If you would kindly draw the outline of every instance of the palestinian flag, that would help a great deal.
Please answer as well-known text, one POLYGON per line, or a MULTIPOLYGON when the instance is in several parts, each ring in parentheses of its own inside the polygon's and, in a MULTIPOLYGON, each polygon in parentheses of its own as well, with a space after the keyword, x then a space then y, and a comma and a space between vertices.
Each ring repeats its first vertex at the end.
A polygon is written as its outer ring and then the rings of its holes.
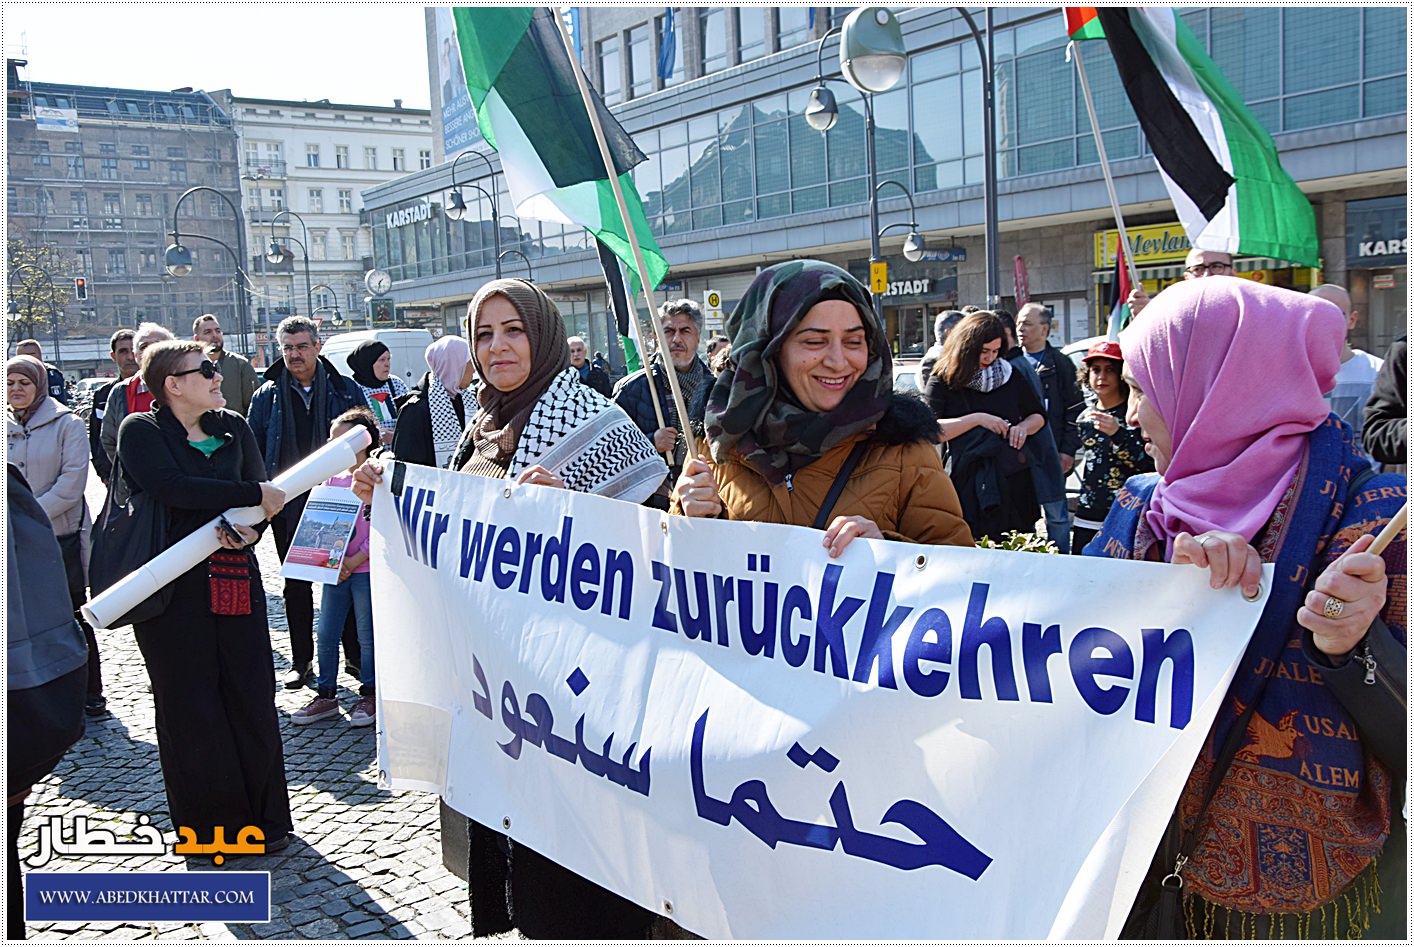
POLYGON ((1106 7, 1095 10, 1127 93, 1191 243, 1200 249, 1264 256, 1310 266, 1320 264, 1313 206, 1280 165, 1276 145, 1171 7, 1106 7))
MULTIPOLYGON (((482 135, 498 152, 517 215, 584 227, 623 260, 636 287, 637 272, 627 235, 577 82, 550 8, 472 6, 452 10, 468 88, 482 135)), ((606 138, 653 287, 667 274, 668 265, 650 230, 629 171, 646 158, 592 89, 593 102, 606 138)))
POLYGON ((1109 300, 1110 310, 1107 331, 1107 338, 1117 341, 1121 331, 1133 317, 1127 301, 1132 288, 1128 268, 1125 264, 1125 249, 1123 241, 1116 236, 1117 242, 1114 272, 1111 283, 1111 291, 1109 300))
POLYGON ((1068 36, 1071 41, 1081 40, 1104 39, 1104 33, 1098 20, 1096 7, 1065 7, 1064 11, 1068 36))

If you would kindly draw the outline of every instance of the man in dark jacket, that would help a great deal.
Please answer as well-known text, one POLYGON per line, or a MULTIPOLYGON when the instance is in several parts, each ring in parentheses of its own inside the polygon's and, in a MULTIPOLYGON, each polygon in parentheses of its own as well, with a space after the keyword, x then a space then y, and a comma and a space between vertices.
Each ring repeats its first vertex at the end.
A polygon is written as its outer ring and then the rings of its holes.
POLYGON ((137 372, 138 364, 134 348, 134 330, 121 328, 110 337, 110 356, 118 369, 118 378, 114 381, 104 385, 94 391, 88 424, 91 462, 103 483, 107 484, 111 476, 112 461, 102 443, 102 424, 109 395, 115 385, 133 376, 137 372))
POLYGON ((70 390, 67 379, 59 369, 43 360, 41 343, 34 339, 26 339, 16 344, 15 355, 29 355, 44 364, 48 379, 48 396, 65 405, 70 406, 70 390))
MULTIPOLYGON (((653 442, 659 452, 669 454, 669 475, 647 504, 663 509, 667 508, 669 494, 685 463, 686 441, 679 435, 681 426, 664 368, 663 357, 661 353, 653 356, 648 369, 642 369, 624 378, 614 389, 613 400, 653 442), (648 383, 650 369, 663 413, 663 426, 659 425, 648 383)), ((664 303, 660 309, 663 331, 669 347, 668 355, 676 373, 685 403, 690 410, 701 388, 712 383, 710 371, 697 353, 705 320, 700 308, 689 298, 664 303)))
POLYGON ((1026 357, 1035 369, 1043 387, 1046 423, 1055 437, 1063 473, 1068 475, 1074 464, 1074 456, 1080 445, 1077 419, 1084 406, 1084 399, 1077 382, 1075 365, 1048 341, 1051 328, 1051 312, 1038 303, 1029 303, 1020 310, 1016 325, 1018 340, 1026 357))
POLYGON ((1391 465, 1407 463, 1407 404, 1406 399, 1407 337, 1398 340, 1392 345, 1375 380, 1372 393, 1365 406, 1363 440, 1364 449, 1378 462, 1391 465))
MULTIPOLYGON (((345 410, 365 403, 358 386, 319 354, 321 345, 317 326, 307 318, 296 316, 283 320, 276 330, 283 356, 265 372, 265 382, 254 394, 248 419, 271 479, 327 443, 330 422, 345 410)), ((282 681, 287 689, 298 689, 311 678, 314 653, 312 583, 286 578, 283 595, 291 643, 291 669, 282 681)), ((292 499, 272 521, 277 551, 283 561, 305 507, 305 498, 292 499)), ((357 664, 357 655, 351 652, 345 639, 346 654, 350 663, 357 664)))
POLYGON ((596 364, 590 362, 587 356, 587 348, 584 338, 572 335, 567 341, 572 365, 578 370, 581 382, 607 398, 612 396, 612 383, 607 372, 596 364))

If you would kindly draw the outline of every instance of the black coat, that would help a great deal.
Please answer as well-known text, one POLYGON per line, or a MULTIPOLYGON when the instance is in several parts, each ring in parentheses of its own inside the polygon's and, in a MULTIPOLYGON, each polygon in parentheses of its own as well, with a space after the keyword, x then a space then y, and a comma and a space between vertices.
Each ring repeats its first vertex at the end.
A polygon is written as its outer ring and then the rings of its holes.
POLYGON ((1074 456, 1081 447, 1077 423, 1078 416, 1085 406, 1084 398, 1078 386, 1075 365, 1059 350, 1048 343, 1041 354, 1041 363, 1037 371, 1044 393, 1044 415, 1055 439, 1059 453, 1074 456))
POLYGON ((1403 464, 1407 462, 1407 409, 1406 396, 1407 338, 1401 338, 1393 344, 1377 376, 1365 409, 1363 435, 1363 447, 1378 462, 1390 464, 1403 464))
POLYGON ((88 420, 90 455, 92 465, 105 485, 111 477, 112 462, 102 444, 101 433, 103 416, 109 395, 117 380, 102 386, 94 391, 88 420))

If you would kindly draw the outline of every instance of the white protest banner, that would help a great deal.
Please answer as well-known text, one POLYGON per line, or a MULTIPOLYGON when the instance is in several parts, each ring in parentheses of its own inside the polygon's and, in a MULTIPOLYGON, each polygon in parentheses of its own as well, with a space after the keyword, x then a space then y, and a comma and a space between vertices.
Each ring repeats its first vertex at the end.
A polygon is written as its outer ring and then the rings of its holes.
POLYGON ((387 473, 374 501, 371 547, 378 673, 380 766, 391 786, 440 792, 452 807, 707 938, 975 939, 1114 937, 1264 603, 1245 603, 1237 590, 1214 592, 1199 568, 856 540, 838 561, 826 558, 818 532, 793 527, 685 519, 598 497, 401 465, 402 479, 387 473))

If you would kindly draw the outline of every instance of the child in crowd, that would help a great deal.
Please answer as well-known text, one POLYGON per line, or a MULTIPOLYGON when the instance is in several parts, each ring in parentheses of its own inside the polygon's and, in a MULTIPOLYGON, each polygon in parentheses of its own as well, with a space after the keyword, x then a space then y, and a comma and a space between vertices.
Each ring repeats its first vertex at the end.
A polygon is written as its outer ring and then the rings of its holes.
POLYGON ((1091 347, 1083 359, 1086 368, 1082 381, 1097 395, 1097 403, 1080 414, 1077 420, 1082 446, 1086 453, 1083 477, 1074 518, 1071 551, 1078 555, 1100 529, 1119 490, 1129 477, 1154 470, 1152 459, 1146 454, 1141 430, 1127 426, 1126 417, 1129 388, 1122 379, 1123 358, 1119 344, 1113 341, 1102 341, 1091 347))
MULTIPOLYGON (((374 641, 369 566, 369 508, 365 504, 348 541, 337 584, 324 583, 316 642, 318 662, 317 697, 291 716, 293 724, 304 725, 338 716, 341 707, 336 697, 340 642, 349 608, 354 610, 361 656, 359 662, 360 698, 352 705, 349 722, 352 727, 372 726, 376 720, 374 641)), ((349 471, 326 480, 326 485, 344 487, 352 485, 352 472, 367 459, 371 447, 379 443, 380 433, 378 422, 371 411, 364 407, 354 407, 339 415, 331 424, 330 440, 358 427, 366 428, 371 438, 370 447, 360 451, 349 471)))

